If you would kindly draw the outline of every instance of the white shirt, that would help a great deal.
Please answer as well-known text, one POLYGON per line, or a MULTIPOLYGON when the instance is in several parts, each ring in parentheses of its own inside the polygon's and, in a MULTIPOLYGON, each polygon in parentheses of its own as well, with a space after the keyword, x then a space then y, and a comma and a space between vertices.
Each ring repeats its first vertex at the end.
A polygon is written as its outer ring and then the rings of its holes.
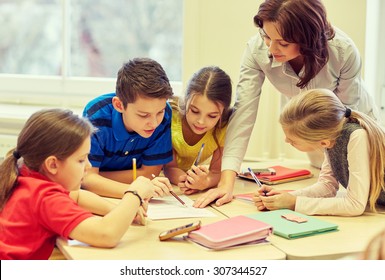
POLYGON ((235 111, 232 116, 227 130, 224 154, 222 161, 222 170, 233 170, 238 172, 244 157, 252 130, 256 121, 262 86, 266 76, 274 87, 288 98, 292 97, 305 90, 317 88, 326 88, 332 90, 344 104, 367 114, 377 119, 379 115, 371 97, 367 92, 361 78, 361 59, 358 50, 351 39, 341 31, 335 28, 336 33, 333 40, 328 41, 329 61, 309 83, 305 89, 301 89, 296 86, 299 79, 297 75, 292 69, 289 63, 279 63, 268 57, 268 48, 259 34, 251 38, 247 44, 241 65, 239 82, 237 86, 237 99, 234 107, 235 111))
POLYGON ((349 171, 349 177, 348 186, 346 192, 342 192, 337 197, 336 195, 339 188, 339 184, 334 176, 329 163, 327 153, 325 153, 325 159, 321 169, 317 183, 303 189, 298 190, 290 193, 297 196, 295 211, 310 215, 328 215, 351 216, 361 215, 364 211, 368 202, 370 186, 370 173, 369 150, 369 138, 367 132, 363 129, 356 129, 351 135, 347 148, 349 171))

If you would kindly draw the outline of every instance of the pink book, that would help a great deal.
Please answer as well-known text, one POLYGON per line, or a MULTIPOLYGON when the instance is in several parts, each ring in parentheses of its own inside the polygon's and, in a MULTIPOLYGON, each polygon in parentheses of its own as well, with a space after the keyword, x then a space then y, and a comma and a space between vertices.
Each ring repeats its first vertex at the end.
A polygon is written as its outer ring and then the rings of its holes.
MULTIPOLYGON (((290 182, 298 180, 305 179, 313 177, 313 175, 310 170, 304 169, 294 169, 281 166, 272 166, 269 168, 271 168, 275 169, 276 173, 275 175, 257 175, 258 178, 261 182, 262 183, 270 185, 278 184, 283 183, 290 182)), ((239 173, 238 176, 243 179, 254 180, 248 171, 244 173, 239 173)))
POLYGON ((258 178, 266 180, 273 181, 281 180, 296 177, 310 175, 311 173, 309 170, 305 169, 294 169, 281 166, 271 166, 271 168, 274 168, 276 172, 276 175, 263 175, 257 176, 258 178))
POLYGON ((193 241, 206 247, 213 249, 220 249, 242 244, 266 239, 272 232, 272 226, 266 223, 242 215, 238 216, 201 226, 201 228, 193 231, 188 234, 188 237, 193 241))

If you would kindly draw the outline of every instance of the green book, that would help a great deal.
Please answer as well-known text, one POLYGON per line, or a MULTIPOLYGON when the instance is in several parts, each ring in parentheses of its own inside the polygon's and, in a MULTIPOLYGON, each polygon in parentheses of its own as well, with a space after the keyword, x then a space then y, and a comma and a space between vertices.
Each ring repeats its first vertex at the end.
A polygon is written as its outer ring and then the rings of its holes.
POLYGON ((245 215, 254 219, 270 224, 273 228, 273 234, 289 239, 304 237, 327 232, 335 231, 338 229, 338 225, 333 223, 324 221, 312 216, 305 215, 291 210, 285 209, 278 210, 262 212, 258 212, 253 214, 245 215), (298 220, 300 222, 288 220, 293 217, 298 220), (284 217, 286 217, 290 218, 288 219, 284 217))

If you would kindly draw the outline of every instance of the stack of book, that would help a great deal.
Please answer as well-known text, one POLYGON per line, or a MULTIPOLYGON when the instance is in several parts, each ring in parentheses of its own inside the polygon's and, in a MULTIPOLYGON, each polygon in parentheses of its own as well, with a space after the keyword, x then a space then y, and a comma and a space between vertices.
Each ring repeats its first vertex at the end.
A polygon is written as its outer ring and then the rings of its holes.
MULTIPOLYGON (((256 174, 260 182, 268 185, 272 185, 300 180, 309 178, 314 177, 310 170, 304 169, 294 169, 281 166, 272 166, 268 168, 275 170, 275 175, 263 174, 256 174)), ((252 176, 249 172, 242 172, 238 174, 239 178, 250 180, 254 180, 252 176)))
POLYGON ((271 225, 265 222, 260 221, 252 217, 248 217, 244 215, 240 215, 227 219, 201 226, 199 229, 192 231, 188 233, 188 238, 192 241, 210 249, 223 249, 241 245, 261 243, 267 242, 266 238, 271 235, 273 229, 271 225))

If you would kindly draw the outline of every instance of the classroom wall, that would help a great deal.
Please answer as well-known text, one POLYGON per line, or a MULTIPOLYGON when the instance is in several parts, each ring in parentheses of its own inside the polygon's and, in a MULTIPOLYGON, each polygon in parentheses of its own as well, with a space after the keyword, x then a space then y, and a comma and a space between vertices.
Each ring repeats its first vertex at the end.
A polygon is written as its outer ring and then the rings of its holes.
MULTIPOLYGON (((244 0, 240 1, 234 0, 185 0, 184 32, 183 69, 183 85, 185 85, 192 73, 203 66, 212 65, 218 65, 229 74, 232 79, 234 92, 238 79, 240 62, 246 41, 258 31, 253 22, 253 17, 257 11, 261 0, 244 0)), ((306 155, 297 151, 289 145, 285 144, 283 140, 283 135, 277 121, 280 109, 280 94, 269 83, 265 81, 256 124, 251 138, 246 156, 247 159, 273 158, 287 157, 292 158, 305 159, 306 155)), ((341 29, 353 39, 364 60, 365 44, 366 0, 324 0, 330 22, 341 29)))

